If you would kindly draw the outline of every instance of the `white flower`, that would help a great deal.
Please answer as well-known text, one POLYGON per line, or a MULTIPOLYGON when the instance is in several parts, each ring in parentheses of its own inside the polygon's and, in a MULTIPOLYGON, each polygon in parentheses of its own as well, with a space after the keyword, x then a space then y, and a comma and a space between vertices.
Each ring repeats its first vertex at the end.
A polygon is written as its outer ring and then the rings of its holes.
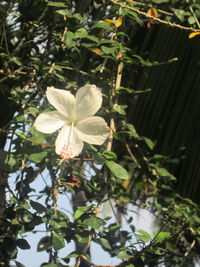
POLYGON ((88 84, 78 90, 75 98, 70 92, 52 87, 48 87, 46 93, 47 98, 51 105, 55 107, 57 111, 44 112, 37 117, 34 125, 38 131, 45 133, 52 133, 61 128, 55 143, 55 151, 62 159, 70 159, 80 154, 83 148, 83 142, 98 145, 102 145, 108 136, 108 132, 109 130, 106 123, 103 118, 97 116, 93 116, 100 108, 102 104, 102 95, 100 89, 93 85, 88 84))

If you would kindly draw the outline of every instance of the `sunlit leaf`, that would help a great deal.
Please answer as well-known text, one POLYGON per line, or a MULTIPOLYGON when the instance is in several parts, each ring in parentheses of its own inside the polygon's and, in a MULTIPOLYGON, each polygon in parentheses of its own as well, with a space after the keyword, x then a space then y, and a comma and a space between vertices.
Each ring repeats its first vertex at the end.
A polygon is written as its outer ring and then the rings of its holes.
POLYGON ((146 243, 147 242, 151 239, 151 235, 149 234, 145 231, 140 229, 140 230, 137 231, 137 233, 135 233, 136 237, 140 240, 146 243))
POLYGON ((127 260, 132 258, 133 256, 128 253, 127 251, 123 250, 124 251, 120 251, 117 257, 120 259, 127 260))
POLYGON ((84 28, 80 28, 75 32, 75 36, 77 36, 81 38, 84 38, 88 36, 88 33, 86 29, 84 28))
POLYGON ((190 38, 190 39, 199 35, 200 35, 200 32, 194 32, 190 33, 188 37, 190 38))
POLYGON ((116 28, 118 28, 122 25, 123 21, 123 16, 120 16, 115 22, 114 20, 114 24, 116 28))
POLYGON ((37 153, 33 153, 28 156, 28 159, 33 162, 38 163, 42 161, 47 155, 47 152, 45 151, 44 151, 37 153))
POLYGON ((152 16, 156 18, 158 17, 158 13, 156 9, 154 8, 150 8, 149 10, 148 8, 147 15, 152 16))
POLYGON ((63 2, 58 2, 48 1, 46 0, 46 1, 49 6, 60 7, 67 7, 67 5, 63 2))
POLYGON ((161 243, 166 239, 167 239, 171 237, 171 233, 167 232, 162 232, 156 233, 155 231, 154 235, 155 239, 155 242, 160 243, 161 243))
POLYGON ((65 246, 65 244, 63 236, 58 234, 54 232, 53 233, 52 244, 55 250, 59 250, 65 246))
POLYGON ((116 153, 115 153, 112 151, 104 150, 102 154, 106 159, 117 159, 117 157, 116 153))
POLYGON ((97 21, 99 22, 95 22, 92 27, 93 28, 102 28, 106 30, 107 31, 111 31, 112 30, 112 26, 108 23, 107 23, 104 21, 97 21))
POLYGON ((102 219, 95 216, 91 216, 91 217, 84 220, 84 223, 88 226, 92 227, 92 228, 96 229, 101 228, 99 227, 105 224, 105 221, 102 219))
POLYGON ((128 179, 129 177, 127 170, 123 167, 117 163, 116 163, 113 161, 107 161, 106 164, 107 166, 110 170, 114 176, 120 179, 128 179))

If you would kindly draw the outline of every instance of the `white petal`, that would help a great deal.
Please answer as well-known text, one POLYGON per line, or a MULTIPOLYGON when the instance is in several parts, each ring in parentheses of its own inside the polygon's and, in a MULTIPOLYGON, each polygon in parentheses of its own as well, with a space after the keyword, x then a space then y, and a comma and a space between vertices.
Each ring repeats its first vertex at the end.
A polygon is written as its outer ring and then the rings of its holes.
POLYGON ((102 95, 100 89, 94 85, 93 85, 88 84, 83 87, 82 87, 77 91, 75 103, 75 116, 77 120, 81 120, 92 116, 98 111, 102 104, 102 95))
POLYGON ((75 97, 69 92, 64 90, 53 88, 55 87, 47 87, 46 95, 49 102, 61 113, 65 116, 69 118, 73 118, 74 116, 75 101, 75 97))
POLYGON ((80 140, 75 129, 71 126, 64 126, 61 130, 57 137, 55 145, 56 147, 56 153, 62 157, 68 158, 66 159, 72 158, 80 154, 83 148, 83 143, 81 139, 80 140))
POLYGON ((109 133, 109 129, 104 119, 100 117, 94 116, 83 120, 77 123, 76 128, 78 132, 79 137, 85 142, 89 143, 90 144, 94 144, 99 145, 103 144, 106 139, 107 138, 109 133))
POLYGON ((45 133, 52 133, 59 129, 59 128, 63 127, 66 122, 66 117, 65 117, 60 113, 57 111, 52 111, 50 112, 46 112, 42 113, 37 117, 35 121, 34 126, 38 131, 45 133))

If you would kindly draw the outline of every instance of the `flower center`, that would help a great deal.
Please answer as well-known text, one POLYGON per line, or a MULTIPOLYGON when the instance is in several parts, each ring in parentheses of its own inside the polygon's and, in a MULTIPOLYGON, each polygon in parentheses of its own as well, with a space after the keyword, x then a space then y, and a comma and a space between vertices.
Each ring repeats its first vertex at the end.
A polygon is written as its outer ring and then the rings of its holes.
POLYGON ((68 144, 64 144, 64 145, 60 154, 60 157, 64 159, 69 159, 73 157, 73 149, 72 145, 68 144))
POLYGON ((73 158, 74 151, 73 150, 73 132, 74 122, 72 122, 71 125, 69 133, 66 139, 67 139, 63 146, 62 151, 61 149, 60 157, 63 159, 69 159, 73 158))

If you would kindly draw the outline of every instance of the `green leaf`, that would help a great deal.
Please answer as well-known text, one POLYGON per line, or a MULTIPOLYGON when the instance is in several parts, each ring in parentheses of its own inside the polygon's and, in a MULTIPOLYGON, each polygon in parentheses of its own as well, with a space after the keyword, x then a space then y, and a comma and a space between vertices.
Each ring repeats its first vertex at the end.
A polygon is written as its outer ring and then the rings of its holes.
POLYGON ((37 251, 39 252, 49 249, 51 246, 51 238, 50 236, 46 236, 42 238, 41 238, 37 246, 37 251))
POLYGON ((116 47, 111 47, 101 46, 102 51, 106 54, 112 54, 116 51, 116 47))
POLYGON ((69 18, 73 17, 73 14, 67 9, 60 9, 62 10, 58 10, 55 12, 64 16, 67 16, 69 18))
POLYGON ((114 29, 112 27, 109 23, 102 21, 98 21, 96 22, 95 22, 91 28, 91 29, 96 28, 102 28, 106 30, 106 31, 110 31, 114 29))
POLYGON ((13 172, 17 171, 17 170, 19 167, 19 165, 16 159, 16 156, 12 153, 10 151, 10 153, 6 151, 3 151, 1 148, 0 150, 0 169, 8 172, 13 172))
POLYGON ((112 249, 107 239, 103 238, 101 238, 97 240, 99 244, 100 243, 102 246, 103 247, 106 249, 112 250, 110 249, 112 249))
POLYGON ((88 36, 88 33, 86 29, 84 28, 80 28, 75 32, 75 36, 77 36, 81 38, 84 38, 88 36))
POLYGON ((121 115, 126 115, 126 111, 124 110, 129 106, 125 105, 120 105, 116 104, 113 106, 113 110, 121 115))
POLYGON ((120 259, 127 260, 132 258, 134 256, 129 254, 128 255, 127 251, 123 250, 124 251, 120 251, 117 257, 120 259))
POLYGON ((78 13, 74 13, 76 14, 73 14, 73 18, 75 18, 80 21, 84 23, 88 22, 87 21, 85 18, 78 13))
POLYGON ((89 233, 84 233, 84 235, 80 236, 82 235, 76 234, 75 233, 76 240, 80 243, 82 243, 86 244, 90 241, 90 237, 89 233))
POLYGON ((69 31, 65 31, 64 34, 64 43, 67 47, 69 49, 75 46, 76 42, 76 41, 73 40, 73 39, 75 36, 73 32, 69 31))
POLYGON ((74 215, 74 219, 76 220, 77 219, 85 213, 90 209, 90 206, 81 206, 77 208, 74 215))
POLYGON ((131 10, 127 9, 125 10, 124 8, 123 11, 124 12, 128 15, 140 25, 143 26, 144 24, 144 23, 140 18, 137 13, 131 10))
POLYGON ((91 35, 89 35, 85 38, 88 39, 96 43, 100 42, 98 41, 100 40, 96 37, 91 35))
POLYGON ((17 252, 16 241, 14 239, 7 237, 6 236, 3 240, 3 245, 5 250, 11 258, 15 258, 17 254, 17 252))
POLYGON ((58 72, 54 71, 52 74, 58 78, 60 78, 58 79, 65 82, 65 77, 64 76, 59 74, 58 72))
POLYGON ((194 24, 196 21, 195 17, 194 16, 190 16, 188 19, 188 23, 190 24, 194 24))
POLYGON ((117 157, 116 153, 115 153, 112 151, 104 150, 102 154, 102 156, 103 156, 107 159, 117 159, 117 157))
POLYGON ((37 212, 42 213, 46 212, 47 210, 43 205, 38 202, 36 202, 32 200, 30 200, 30 205, 33 206, 31 207, 37 211, 37 212))
POLYGON ((17 261, 14 261, 16 265, 16 267, 27 267, 21 263, 17 261))
POLYGON ((83 221, 86 225, 95 229, 97 229, 101 227, 103 225, 105 225, 105 221, 102 219, 95 216, 91 216, 91 217, 86 219, 83 221))
POLYGON ((159 167, 156 165, 152 163, 148 165, 153 166, 158 174, 159 175, 163 177, 167 177, 172 178, 170 179, 175 181, 176 179, 177 178, 165 169, 166 168, 159 167))
POLYGON ((32 133, 32 137, 29 139, 32 139, 38 142, 44 143, 45 139, 45 134, 42 133, 38 131, 35 127, 31 127, 30 130, 31 135, 32 133))
POLYGON ((30 205, 28 203, 28 201, 27 203, 24 199, 24 201, 20 201, 18 204, 18 208, 17 206, 16 209, 25 209, 27 213, 29 208, 30 210, 30 205))
POLYGON ((157 243, 161 243, 166 239, 170 238, 171 237, 171 233, 167 232, 158 232, 160 233, 155 232, 154 235, 156 244, 157 243))
POLYGON ((138 239, 146 243, 147 242, 151 239, 151 235, 149 234, 145 231, 140 229, 140 231, 139 229, 135 235, 138 239))
POLYGON ((83 211, 79 209, 78 208, 75 212, 74 217, 74 219, 77 219, 84 214, 84 211, 83 211))
POLYGON ((47 155, 47 152, 46 151, 42 151, 44 152, 34 153, 30 154, 28 157, 29 160, 33 162, 38 163, 42 161, 47 155))
POLYGON ((174 13, 178 18, 181 22, 184 22, 184 15, 185 11, 180 9, 173 9, 175 8, 172 9, 174 13))
POLYGON ((129 179, 129 175, 126 169, 117 163, 116 163, 113 161, 107 161, 106 164, 107 166, 110 170, 114 176, 120 179, 125 179, 125 180, 129 179))
POLYGON ((24 212, 22 218, 22 219, 24 223, 28 223, 32 221, 33 217, 32 213, 27 210, 24 210, 24 212))
POLYGON ((64 259, 72 258, 76 258, 81 255, 71 252, 73 253, 68 254, 64 259))
POLYGON ((199 224, 200 224, 200 218, 198 216, 194 215, 192 217, 193 220, 199 224))
POLYGON ((62 235, 58 235, 57 233, 53 232, 53 235, 52 244, 55 250, 59 250, 65 246, 65 244, 64 239, 62 235))
POLYGON ((11 60, 12 61, 17 65, 20 66, 24 65, 23 64, 20 59, 21 58, 16 57, 12 57, 11 60))
POLYGON ((115 231, 120 229, 122 227, 119 225, 111 225, 109 228, 110 231, 115 231))
POLYGON ((159 4, 164 3, 168 3, 170 1, 168 0, 152 0, 153 3, 159 4))
POLYGON ((61 2, 57 2, 49 1, 46 0, 47 4, 47 5, 57 7, 67 7, 66 3, 61 2))
POLYGON ((131 137, 136 138, 136 139, 140 138, 140 137, 136 131, 135 127, 131 124, 127 123, 126 125, 128 129, 128 133, 130 136, 131 137))
POLYGON ((26 241, 28 240, 22 239, 17 239, 16 241, 16 245, 20 248, 24 250, 29 249, 31 248, 28 242, 26 241))
POLYGON ((37 108, 33 107, 29 107, 25 112, 26 114, 30 114, 34 116, 35 118, 36 116, 39 112, 39 110, 37 108))
POLYGON ((153 149, 155 144, 154 144, 152 140, 146 137, 143 137, 143 139, 147 145, 151 150, 153 149))

